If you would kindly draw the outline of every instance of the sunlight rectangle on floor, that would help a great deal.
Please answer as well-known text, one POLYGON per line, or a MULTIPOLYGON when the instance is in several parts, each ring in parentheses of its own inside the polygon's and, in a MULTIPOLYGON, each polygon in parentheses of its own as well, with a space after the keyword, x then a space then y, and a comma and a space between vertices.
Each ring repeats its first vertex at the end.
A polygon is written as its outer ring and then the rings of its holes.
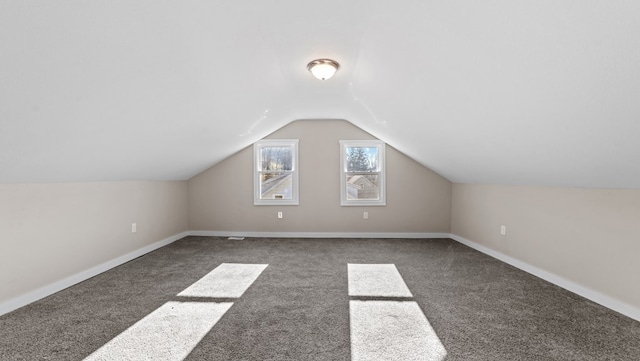
POLYGON ((190 286, 178 294, 178 296, 193 297, 226 298, 239 298, 251 285, 268 265, 266 264, 245 264, 223 263, 212 271, 190 286))
POLYGON ((392 360, 415 361, 443 361, 447 353, 440 340, 417 303, 413 301, 363 301, 351 300, 350 305, 351 361, 377 361, 392 360))
POLYGON ((412 297, 412 295, 394 264, 348 264, 348 288, 349 296, 395 297, 412 297))
POLYGON ((136 323, 83 360, 88 361, 127 360, 154 360, 177 361, 184 360, 200 341, 212 328, 234 303, 192 302, 168 302, 136 323))

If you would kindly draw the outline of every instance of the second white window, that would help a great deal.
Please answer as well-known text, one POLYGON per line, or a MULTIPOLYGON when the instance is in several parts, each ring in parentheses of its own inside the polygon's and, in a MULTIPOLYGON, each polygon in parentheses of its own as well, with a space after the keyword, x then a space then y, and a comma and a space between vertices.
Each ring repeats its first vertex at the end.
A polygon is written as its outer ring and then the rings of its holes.
POLYGON ((385 142, 374 140, 344 140, 339 142, 341 149, 340 153, 341 157, 341 206, 382 206, 386 205, 385 178, 385 142))

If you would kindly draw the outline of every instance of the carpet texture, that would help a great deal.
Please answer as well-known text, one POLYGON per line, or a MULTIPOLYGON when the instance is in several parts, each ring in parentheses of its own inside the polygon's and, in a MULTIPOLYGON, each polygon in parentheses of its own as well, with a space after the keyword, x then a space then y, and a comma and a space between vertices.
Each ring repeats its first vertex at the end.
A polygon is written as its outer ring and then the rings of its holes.
POLYGON ((348 264, 348 274, 349 296, 391 297, 413 297, 402 278, 393 264, 374 265, 366 264, 348 264))
POLYGON ((396 312, 399 324, 419 309, 444 348, 448 360, 640 360, 640 323, 546 282, 451 240, 379 239, 256 239, 234 240, 212 237, 187 237, 181 240, 30 305, 0 317, 0 360, 82 360, 167 303, 191 301, 195 303, 211 301, 200 297, 186 297, 177 295, 223 263, 268 265, 239 298, 215 298, 218 303, 233 303, 184 360, 351 360, 350 303, 360 311, 380 313, 396 312), (413 297, 394 311, 371 308, 381 302, 404 303, 405 299, 372 300, 348 296, 348 264, 394 264, 413 297))
POLYGON ((416 302, 412 301, 369 301, 350 301, 351 347, 351 357, 353 361, 368 361, 372 360, 383 361, 403 360, 408 361, 442 361, 446 355, 446 350, 416 302))

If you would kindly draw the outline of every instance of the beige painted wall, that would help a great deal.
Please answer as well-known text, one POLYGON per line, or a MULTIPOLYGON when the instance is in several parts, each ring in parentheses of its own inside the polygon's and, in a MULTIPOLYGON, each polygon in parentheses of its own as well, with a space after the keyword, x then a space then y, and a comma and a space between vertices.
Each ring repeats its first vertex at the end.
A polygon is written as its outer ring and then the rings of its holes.
POLYGON ((291 123, 267 137, 273 139, 299 139, 300 201, 299 206, 253 206, 253 148, 249 147, 189 180, 189 230, 214 231, 295 232, 449 232, 451 185, 449 181, 388 146, 386 153, 387 177, 387 205, 379 207, 340 207, 339 140, 377 139, 344 120, 302 120, 291 123), (284 219, 277 219, 277 211, 283 211, 284 219), (363 220, 363 211, 369 212, 369 220, 363 220))
POLYGON ((2 230, 0 247, 0 304, 118 257, 187 230, 187 182, 140 182, 127 182, 32 184, 0 184, 0 226, 2 230), (137 233, 130 232, 132 222, 137 222, 137 233))
POLYGON ((452 233, 502 253, 640 309, 640 289, 637 285, 640 272, 640 190, 617 190, 454 184, 452 194, 452 233), (507 225, 506 236, 499 235, 500 225, 507 225))

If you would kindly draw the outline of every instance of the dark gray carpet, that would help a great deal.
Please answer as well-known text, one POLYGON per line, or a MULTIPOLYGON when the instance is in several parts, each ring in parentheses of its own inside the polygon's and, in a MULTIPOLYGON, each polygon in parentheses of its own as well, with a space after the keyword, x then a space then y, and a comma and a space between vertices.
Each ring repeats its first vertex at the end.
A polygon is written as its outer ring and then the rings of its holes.
POLYGON ((270 265, 196 347, 186 360, 350 360, 349 301, 347 286, 347 263, 394 263, 446 349, 449 360, 640 360, 640 322, 635 321, 450 240, 372 239, 249 239, 240 241, 211 237, 189 237, 42 300, 0 317, 0 360, 81 360, 130 326, 168 301, 177 300, 177 294, 222 263, 266 263, 270 265))

